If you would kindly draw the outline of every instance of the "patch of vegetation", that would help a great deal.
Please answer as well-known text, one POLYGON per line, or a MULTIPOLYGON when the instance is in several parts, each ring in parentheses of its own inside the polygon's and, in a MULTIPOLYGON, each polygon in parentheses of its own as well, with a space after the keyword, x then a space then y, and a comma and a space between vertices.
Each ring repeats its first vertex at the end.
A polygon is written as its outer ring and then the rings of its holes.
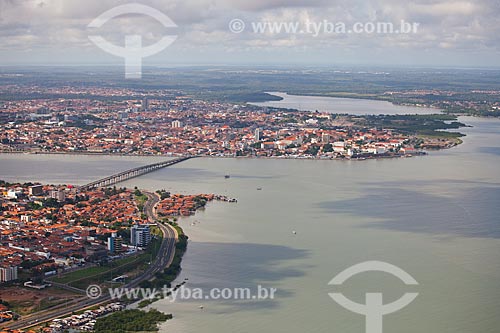
POLYGON ((161 190, 157 190, 156 192, 160 197, 161 200, 165 199, 170 197, 171 193, 163 189, 161 190))
POLYGON ((250 102, 256 102, 275 101, 279 101, 283 99, 282 97, 277 96, 262 92, 244 92, 242 93, 235 93, 228 96, 227 99, 228 102, 239 102, 243 103, 250 102))
POLYGON ((320 149, 320 147, 318 146, 312 146, 308 147, 308 148, 305 153, 308 154, 315 156, 317 155, 320 149))
POLYGON ((381 129, 393 129, 401 133, 409 135, 434 136, 437 137, 457 137, 464 136, 463 134, 456 132, 446 132, 442 130, 455 129, 467 126, 459 121, 458 123, 456 116, 444 114, 430 114, 428 115, 370 115, 354 118, 355 122, 357 126, 375 127, 381 129))
POLYGON ((141 310, 133 309, 135 310, 126 310, 114 313, 105 317, 97 319, 94 329, 94 333, 116 333, 139 332, 154 332, 158 331, 158 324, 173 318, 171 314, 164 314, 154 309, 146 312, 141 310))
POLYGON ((147 195, 143 194, 139 189, 136 189, 134 192, 135 199, 137 203, 138 208, 141 212, 143 210, 144 206, 148 199, 147 195))

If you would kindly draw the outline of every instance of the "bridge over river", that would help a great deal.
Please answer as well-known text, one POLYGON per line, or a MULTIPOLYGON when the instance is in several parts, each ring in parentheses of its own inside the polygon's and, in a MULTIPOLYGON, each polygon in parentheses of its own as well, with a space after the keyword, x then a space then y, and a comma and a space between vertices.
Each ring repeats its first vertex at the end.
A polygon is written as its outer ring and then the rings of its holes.
POLYGON ((155 171, 178 163, 185 161, 194 157, 193 155, 188 157, 182 157, 162 162, 147 165, 135 168, 112 175, 92 182, 79 187, 80 192, 94 188, 111 186, 117 183, 155 171))

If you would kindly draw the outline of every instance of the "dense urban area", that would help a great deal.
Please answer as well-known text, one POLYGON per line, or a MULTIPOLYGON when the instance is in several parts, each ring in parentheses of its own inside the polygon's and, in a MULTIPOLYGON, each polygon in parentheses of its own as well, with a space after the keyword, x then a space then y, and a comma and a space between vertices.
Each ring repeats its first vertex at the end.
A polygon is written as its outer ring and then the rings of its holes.
MULTIPOLYGON (((417 155, 426 149, 448 148, 459 143, 459 133, 442 132, 438 130, 461 127, 455 117, 446 115, 414 116, 358 116, 264 108, 242 103, 231 103, 199 100, 167 90, 150 92, 145 96, 139 96, 140 92, 128 89, 75 89, 68 87, 61 91, 72 96, 81 94, 83 98, 61 98, 6 101, 0 107, 0 120, 4 129, 0 135, 0 150, 6 152, 61 153, 117 154, 138 155, 193 155, 235 157, 246 156, 298 158, 355 158, 417 155), (106 96, 110 99, 87 97, 92 95, 106 96), (116 96, 121 96, 121 100, 112 100, 116 96)), ((25 93, 36 94, 48 94, 57 92, 34 86, 25 93)), ((9 87, 22 91, 22 87, 9 87)))
MULTIPOLYGON (((149 197, 139 190, 112 187, 89 189, 82 192, 78 186, 66 185, 49 185, 29 183, 22 184, 0 181, 0 288, 2 296, 0 300, 0 324, 8 326, 8 322, 41 310, 65 303, 74 298, 92 282, 107 286, 128 281, 140 274, 156 252, 161 236, 157 224, 167 222, 175 224, 179 216, 190 216, 213 200, 231 202, 237 201, 220 195, 208 194, 191 195, 173 194, 160 189, 154 194, 157 198, 156 213, 160 221, 152 221, 144 211, 149 197)), ((44 332, 59 332, 65 329, 76 328, 83 330, 92 330, 97 318, 109 313, 123 309, 123 304, 113 303, 91 309, 63 320, 56 320, 45 327, 44 332)))

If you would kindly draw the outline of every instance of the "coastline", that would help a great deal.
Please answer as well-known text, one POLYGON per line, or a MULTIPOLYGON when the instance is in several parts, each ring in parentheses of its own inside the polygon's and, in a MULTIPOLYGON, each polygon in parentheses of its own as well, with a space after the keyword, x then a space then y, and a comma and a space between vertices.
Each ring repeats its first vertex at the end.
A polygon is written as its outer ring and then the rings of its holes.
MULTIPOLYGON (((173 225, 168 223, 171 228, 175 230, 176 240, 176 245, 173 257, 171 259, 165 270, 169 270, 171 276, 165 279, 159 279, 156 277, 151 281, 147 281, 147 283, 141 285, 141 287, 149 287, 152 285, 158 287, 155 283, 164 284, 160 287, 168 286, 174 290, 176 290, 186 283, 186 280, 176 285, 172 288, 172 284, 179 276, 181 272, 182 268, 182 260, 184 255, 187 251, 187 241, 189 237, 185 234, 182 228, 177 224, 173 225), (178 246, 179 242, 178 241, 179 237, 183 238, 184 245, 178 246)), ((158 295, 153 298, 144 298, 136 301, 131 304, 132 308, 137 307, 138 309, 142 309, 154 303, 163 299, 166 295, 158 295)))
MULTIPOLYGON (((350 158, 330 157, 296 156, 298 157, 290 156, 221 156, 199 155, 192 155, 199 158, 226 159, 274 159, 297 160, 335 160, 342 161, 366 159, 377 159, 400 158, 405 158, 415 156, 422 156, 429 155, 428 151, 422 151, 411 154, 406 154, 385 155, 381 154, 368 156, 354 157, 350 158)), ((19 151, 5 152, 0 150, 0 155, 10 155, 8 154, 17 155, 58 155, 81 156, 92 156, 115 157, 148 157, 169 158, 184 157, 187 155, 160 155, 138 154, 105 153, 90 153, 84 152, 80 153, 70 152, 39 152, 19 151)), ((460 140, 460 142, 449 147, 436 149, 428 149, 431 151, 436 151, 450 149, 462 144, 463 140, 458 139, 460 140)))

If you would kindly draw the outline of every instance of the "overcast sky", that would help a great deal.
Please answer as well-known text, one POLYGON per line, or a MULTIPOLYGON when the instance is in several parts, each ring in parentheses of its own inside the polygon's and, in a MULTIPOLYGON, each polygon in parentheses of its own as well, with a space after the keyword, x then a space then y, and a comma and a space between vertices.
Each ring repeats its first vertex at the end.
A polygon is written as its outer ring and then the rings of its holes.
POLYGON ((108 0, 0 0, 0 65, 27 64, 99 64, 122 65, 124 59, 105 53, 88 39, 88 35, 100 35, 114 44, 124 45, 124 35, 137 34, 142 36, 144 45, 154 44, 164 36, 173 34, 178 36, 173 44, 161 52, 144 60, 145 65, 209 64, 264 64, 335 65, 342 64, 477 67, 481 66, 500 67, 500 0, 242 0, 156 0, 134 1, 155 8, 168 16, 179 28, 167 29, 153 18, 142 15, 124 15, 109 21, 100 28, 87 28, 88 23, 107 10, 132 1, 108 0), (348 29, 356 22, 393 22, 397 28, 401 21, 420 23, 416 34, 359 34, 321 33, 317 36, 307 33, 256 33, 252 31, 252 22, 299 22, 301 29, 308 22, 320 23, 325 21, 337 24, 344 23, 348 29), (246 30, 240 33, 231 32, 228 25, 230 21, 237 18, 246 22, 246 30))

